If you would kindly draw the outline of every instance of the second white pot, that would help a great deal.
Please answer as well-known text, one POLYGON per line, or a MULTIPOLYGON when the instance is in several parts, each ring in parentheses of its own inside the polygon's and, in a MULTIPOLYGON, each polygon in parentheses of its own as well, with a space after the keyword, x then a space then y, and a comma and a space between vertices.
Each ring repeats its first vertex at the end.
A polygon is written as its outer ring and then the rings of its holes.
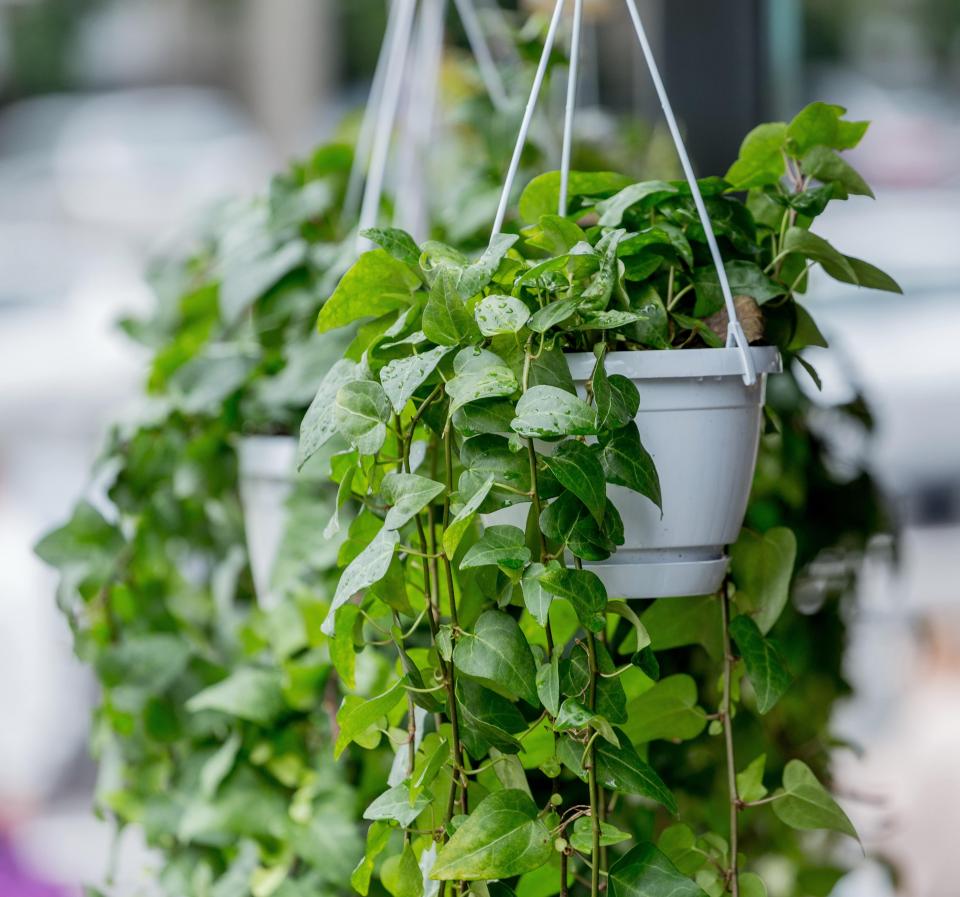
MULTIPOLYGON (((742 359, 739 348, 618 352, 607 354, 605 363, 608 374, 622 374, 635 382, 640 394, 640 408, 636 421, 643 443, 655 462, 661 485, 663 514, 645 497, 619 486, 609 486, 609 494, 623 518, 625 542, 608 561, 583 564, 601 577, 611 597, 642 598, 703 595, 715 592, 721 585, 728 563, 725 547, 736 540, 744 518, 757 457, 767 374, 782 370, 780 355, 774 347, 751 348, 758 378, 751 387, 742 383, 742 359)), ((591 353, 578 353, 567 356, 576 387, 583 394, 596 360, 591 353)), ((487 517, 488 522, 511 522, 523 526, 528 505, 517 505, 487 517)))

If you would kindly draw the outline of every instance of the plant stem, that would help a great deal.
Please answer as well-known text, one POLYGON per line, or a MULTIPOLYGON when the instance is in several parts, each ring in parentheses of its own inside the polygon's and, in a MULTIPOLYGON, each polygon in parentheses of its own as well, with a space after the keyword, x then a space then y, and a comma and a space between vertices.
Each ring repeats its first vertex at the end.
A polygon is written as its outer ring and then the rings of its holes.
POLYGON ((732 648, 729 627, 730 618, 729 601, 729 580, 725 580, 721 593, 721 609, 723 633, 723 693, 721 707, 721 714, 724 736, 729 796, 730 858, 728 873, 728 887, 733 897, 739 897, 738 820, 740 805, 736 779, 736 762, 734 750, 732 723, 732 669, 733 663, 732 648))
MULTIPOLYGON (((591 860, 591 897, 598 897, 600 886, 601 860, 601 828, 600 809, 601 801, 596 769, 596 743, 590 745, 588 779, 590 798, 592 831, 593 840, 591 860)), ((590 669, 589 708, 595 710, 598 668, 594 633, 588 631, 586 637, 590 669)))

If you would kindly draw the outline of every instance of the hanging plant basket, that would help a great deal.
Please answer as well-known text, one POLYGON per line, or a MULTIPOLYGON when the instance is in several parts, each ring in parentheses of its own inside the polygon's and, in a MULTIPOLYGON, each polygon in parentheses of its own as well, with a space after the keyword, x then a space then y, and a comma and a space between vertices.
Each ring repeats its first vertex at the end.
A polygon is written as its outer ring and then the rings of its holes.
MULTIPOLYGON (((610 496, 623 518, 625 542, 608 561, 584 565, 599 574, 610 594, 630 598, 648 598, 709 594, 720 588, 728 564, 724 546, 736 541, 743 521, 756 463, 767 374, 781 371, 781 358, 775 347, 757 347, 750 350, 757 374, 756 383, 745 385, 742 375, 742 357, 739 349, 703 349, 609 353, 605 360, 608 373, 625 375, 637 386, 642 403, 635 419, 644 445, 653 459, 660 478, 662 512, 647 498, 623 487, 610 486, 610 496)), ((591 353, 567 355, 575 383, 582 393, 597 360, 591 353)))
POLYGON ((243 510, 248 554, 259 604, 266 610, 276 606, 278 597, 271 592, 271 578, 285 530, 287 515, 286 503, 291 494, 294 483, 297 440, 290 436, 244 436, 238 441, 239 487, 243 510))

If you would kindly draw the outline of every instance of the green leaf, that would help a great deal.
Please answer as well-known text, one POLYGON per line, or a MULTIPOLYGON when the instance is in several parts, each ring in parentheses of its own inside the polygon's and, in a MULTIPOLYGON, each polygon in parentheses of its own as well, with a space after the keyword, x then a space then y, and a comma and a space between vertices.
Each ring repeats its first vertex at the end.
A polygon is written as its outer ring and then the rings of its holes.
POLYGON ((744 530, 736 544, 731 549, 732 564, 731 569, 733 580, 736 585, 735 602, 740 611, 753 617, 761 633, 765 635, 779 618, 787 603, 797 550, 796 538, 792 531, 784 527, 776 527, 761 535, 744 530))
POLYGON ((453 425, 461 435, 467 438, 485 434, 507 434, 511 433, 510 424, 514 415, 514 407, 511 402, 504 400, 490 400, 473 403, 456 409, 452 416, 453 425))
POLYGON ((420 285, 421 281, 403 262, 398 261, 382 249, 376 249, 362 254, 342 278, 334 293, 321 308, 317 323, 318 331, 324 332, 344 326, 361 318, 377 317, 409 305, 412 295, 420 285))
POLYGON ((574 314, 579 308, 579 300, 567 298, 551 302, 541 308, 532 315, 527 322, 528 329, 536 333, 544 333, 552 327, 566 320, 574 314))
POLYGON ((865 261, 851 256, 845 256, 846 260, 854 272, 857 284, 863 288, 874 289, 901 294, 903 290, 897 281, 880 269, 865 261))
MULTIPOLYGON (((600 267, 588 286, 580 294, 580 306, 598 315, 609 303, 615 289, 618 285, 620 276, 620 263, 617 253, 619 244, 626 235, 626 231, 619 229, 605 231, 595 247, 600 259, 600 267)), ((623 325, 614 323, 610 325, 614 327, 623 325)))
POLYGON ((555 718, 559 712, 560 700, 559 665, 560 655, 556 650, 552 655, 548 663, 543 664, 538 668, 536 678, 536 687, 540 701, 546 710, 555 718))
POLYGON ((362 455, 372 455, 380 450, 386 437, 386 423, 390 420, 391 410, 390 403, 382 387, 376 381, 358 380, 344 384, 338 391, 335 399, 334 416, 337 429, 362 455))
POLYGON ((547 386, 556 388, 575 396, 576 390, 564 352, 559 349, 545 349, 539 353, 539 357, 532 359, 530 366, 528 387, 547 386))
POLYGON ((530 310, 522 301, 510 296, 491 295, 485 297, 476 305, 474 313, 476 321, 482 334, 488 337, 504 334, 515 334, 521 330, 530 317, 530 310))
POLYGON ((474 492, 466 503, 454 517, 443 533, 442 540, 444 551, 447 557, 452 559, 465 533, 472 523, 478 510, 489 493, 494 483, 494 478, 491 474, 484 483, 474 492))
POLYGON ((252 304, 278 283, 281 279, 304 263, 307 257, 307 244, 301 239, 288 239, 275 248, 271 245, 262 246, 260 251, 231 253, 229 258, 224 260, 219 293, 219 304, 224 322, 229 326, 235 325, 252 304))
POLYGON ((132 634, 104 648, 96 661, 96 667, 102 683, 107 687, 125 686, 141 689, 152 695, 163 693, 186 669, 192 652, 189 642, 176 635, 156 632, 140 635, 132 634))
POLYGON ((783 253, 795 253, 819 263, 827 274, 840 281, 853 284, 858 284, 856 274, 846 257, 832 246, 829 242, 805 229, 796 226, 788 228, 783 244, 783 253))
POLYGON ((596 412, 581 399, 555 386, 537 385, 527 390, 516 404, 516 416, 511 423, 512 429, 520 435, 529 438, 546 438, 573 435, 591 435, 597 433, 596 412))
POLYGON ((439 346, 420 354, 392 360, 381 369, 379 375, 381 384, 395 412, 400 414, 413 394, 431 375, 439 363, 453 348, 452 346, 439 346))
POLYGON ((234 731, 230 736, 204 764, 200 773, 201 794, 209 800, 214 797, 220 785, 234 767, 242 742, 242 736, 238 731, 234 731))
POLYGON ((561 485, 576 496, 590 512, 598 524, 602 524, 606 506, 606 491, 604 471, 595 449, 577 440, 565 440, 552 455, 541 455, 543 463, 561 485))
POLYGON ((869 196, 874 199, 874 193, 860 174, 835 151, 824 146, 816 146, 803 156, 802 167, 805 172, 825 184, 839 185, 842 189, 840 195, 848 194, 869 196))
MULTIPOLYGON (((587 648, 581 641, 574 645, 568 658, 561 662, 561 692, 565 695, 577 698, 582 702, 588 700, 591 679, 589 655, 587 648)), ((614 724, 619 725, 627 722, 627 699, 623 685, 618 677, 602 677, 596 682, 595 712, 601 715, 614 724)), ((614 665, 612 659, 603 644, 599 640, 595 646, 600 673, 614 673, 614 665)))
POLYGON ((614 745, 618 745, 618 739, 610 723, 603 716, 592 711, 579 701, 573 698, 567 698, 562 704, 556 717, 554 728, 557 732, 591 728, 597 732, 602 737, 614 745))
POLYGON ((478 541, 465 554, 460 564, 461 569, 491 565, 498 566, 508 571, 522 571, 530 559, 531 553, 525 542, 524 531, 513 525, 494 525, 486 528, 478 541))
POLYGON ((860 141, 869 126, 869 121, 848 122, 841 120, 846 111, 844 107, 815 101, 807 106, 797 114, 787 128, 788 150, 793 157, 800 158, 815 146, 827 147, 839 150, 854 148, 860 141))
POLYGON ((642 842, 626 853, 610 867, 608 878, 609 894, 613 897, 707 897, 706 893, 694 882, 680 873, 667 857, 652 844, 642 842))
POLYGON ((782 796, 772 803, 773 810, 781 821, 793 828, 803 830, 829 829, 857 838, 856 830, 845 813, 821 784, 807 765, 795 759, 788 762, 784 770, 782 796))
POLYGON ((457 288, 461 297, 467 299, 477 294, 490 283, 507 253, 517 240, 518 235, 501 233, 493 236, 490 243, 478 260, 468 265, 463 271, 458 280, 457 288))
POLYGON ((697 845, 697 839, 694 833, 687 825, 676 824, 665 828, 658 838, 657 846, 679 870, 684 875, 693 875, 704 866, 707 861, 707 856, 697 845))
MULTIPOLYGON (((748 261, 733 260, 723 263, 733 296, 743 295, 752 297, 760 305, 778 296, 784 295, 786 288, 766 275, 757 264, 748 261)), ((712 266, 698 268, 694 273, 694 280, 696 296, 694 315, 698 317, 706 317, 720 310, 725 304, 716 269, 712 266)))
POLYGON ((367 897, 376 859, 387 848, 393 829, 389 824, 383 821, 372 823, 367 832, 365 854, 351 874, 350 885, 363 897, 367 897))
POLYGON ((786 171, 786 165, 783 150, 787 137, 787 125, 783 123, 769 123, 760 125, 752 130, 746 137, 741 145, 738 158, 725 175, 725 179, 737 190, 777 184, 786 171))
POLYGON ((767 897, 768 893, 765 885, 763 881, 756 873, 741 873, 738 877, 740 897, 767 897))
POLYGON ((571 603, 582 625, 594 632, 602 631, 605 621, 604 611, 607 603, 607 592, 599 576, 591 571, 563 567, 558 561, 551 561, 538 579, 541 587, 552 595, 565 599, 571 603))
POLYGON ((545 628, 549 619, 549 612, 553 597, 551 593, 544 589, 540 582, 539 578, 546 569, 543 564, 535 563, 530 565, 524 573, 521 583, 521 587, 524 605, 540 626, 545 628))
MULTIPOLYGON (((591 853, 593 846, 593 823, 591 817, 583 816, 576 819, 568 839, 573 848, 587 855, 591 853)), ((609 823, 601 822, 600 846, 608 846, 632 839, 631 835, 618 829, 609 823)))
POLYGON ((511 789, 493 793, 484 799, 457 830, 438 855, 430 876, 433 880, 458 880, 471 881, 510 878, 540 867, 550 860, 553 854, 553 840, 547 827, 539 818, 539 810, 530 797, 521 790, 511 789))
MULTIPOLYGON (((560 190, 560 173, 555 171, 545 173, 531 180, 522 193, 519 202, 519 212, 522 219, 529 222, 539 221, 541 216, 555 214, 558 210, 560 190)), ((631 179, 624 175, 612 172, 591 172, 571 171, 569 174, 568 197, 572 199, 582 196, 608 196, 626 187, 631 183, 631 179)))
POLYGON ((652 688, 630 701, 627 707, 628 722, 623 726, 629 737, 634 743, 642 743, 660 739, 671 740, 687 740, 697 737, 706 726, 706 716, 702 708, 697 705, 697 688, 695 680, 687 675, 679 674, 667 677, 654 684, 652 688))
POLYGON ((422 792, 412 799, 411 790, 407 785, 398 785, 381 794, 367 807, 363 814, 363 818, 367 820, 395 820, 404 828, 410 826, 416 819, 432 802, 432 795, 428 792, 422 792))
POLYGON ((335 399, 341 387, 348 383, 358 380, 366 379, 369 375, 364 366, 343 358, 334 364, 323 379, 318 390, 301 423, 297 462, 298 470, 338 431, 335 416, 335 399))
POLYGON ((598 430, 619 430, 634 420, 639 409, 640 403, 639 391, 633 381, 622 375, 616 374, 608 377, 601 359, 596 365, 592 376, 591 385, 597 410, 598 430))
POLYGON ((457 276, 453 271, 441 269, 433 284, 423 313, 422 328, 428 339, 441 346, 454 347, 479 335, 473 319, 469 313, 457 289, 457 276))
POLYGON ((338 759, 349 744, 360 736, 380 719, 388 714, 404 697, 406 693, 403 681, 399 680, 382 693, 371 698, 362 698, 358 696, 347 696, 341 705, 336 717, 339 729, 334 747, 334 757, 338 759))
POLYGON ((766 755, 762 754, 757 757, 741 772, 736 775, 737 792, 740 799, 746 802, 752 802, 761 800, 769 793, 763 783, 766 760, 766 755))
POLYGON ((756 696, 758 712, 762 715, 770 711, 789 687, 792 679, 785 662, 777 646, 770 640, 764 638, 752 617, 742 615, 735 618, 730 625, 730 632, 736 643, 744 663, 756 696))
POLYGON ((554 214, 546 214, 541 216, 537 224, 525 228, 523 232, 523 239, 526 244, 542 250, 552 255, 560 255, 568 253, 575 245, 586 240, 586 233, 574 222, 554 214))
POLYGON ((461 733, 465 747, 475 759, 482 759, 492 747, 508 754, 515 754, 521 751, 522 745, 513 735, 526 729, 527 725, 516 706, 504 697, 462 677, 457 683, 457 696, 461 733))
POLYGON ((711 657, 719 659, 722 655, 721 620, 719 603, 713 595, 684 599, 682 614, 676 612, 676 603, 672 598, 658 599, 642 614, 641 619, 649 633, 653 650, 658 651, 694 644, 701 644, 711 657))
POLYGON ((382 864, 380 875, 381 882, 388 893, 395 897, 422 897, 424 890, 423 877, 411 843, 406 843, 401 854, 397 856, 388 857, 382 864))
POLYGON ((504 611, 488 610, 479 617, 471 632, 464 632, 457 642, 453 655, 453 662, 458 671, 511 698, 520 697, 536 707, 538 700, 535 683, 536 665, 529 644, 515 619, 504 611))
POLYGON ((596 208, 600 215, 598 224, 602 227, 616 227, 620 225, 626 211, 634 206, 639 205, 641 211, 649 208, 657 203, 661 199, 678 193, 678 188, 664 181, 655 180, 631 184, 608 199, 598 203, 596 208))
POLYGON ((458 353, 454 360, 454 377, 446 383, 446 391, 451 401, 451 412, 468 403, 482 399, 495 398, 509 396, 517 390, 519 385, 513 372, 505 362, 496 354, 484 349, 465 348, 458 353))
POLYGON ((628 794, 642 795, 661 804, 671 813, 677 814, 677 805, 674 796, 653 768, 641 758, 626 733, 620 729, 614 729, 619 744, 615 745, 607 741, 598 741, 595 746, 597 762, 597 774, 602 786, 610 790, 628 794))
POLYGON ((247 667, 239 667, 225 679, 198 692, 186 702, 186 709, 192 713, 208 710, 221 712, 265 726, 271 725, 287 709, 283 697, 282 676, 278 670, 247 667))
POLYGON ((386 575, 399 540, 399 535, 396 530, 382 528, 373 539, 350 563, 341 574, 330 608, 321 628, 325 635, 334 636, 335 611, 359 592, 378 582, 386 575))
POLYGON ((662 511, 662 499, 659 477, 653 460, 642 444, 637 426, 632 422, 625 427, 614 433, 604 445, 601 454, 601 462, 608 482, 626 487, 650 499, 662 511))
POLYGON ((372 227, 361 231, 360 235, 374 243, 390 254, 394 258, 410 267, 414 272, 419 273, 420 249, 411 235, 402 229, 391 227, 386 228, 372 227))
POLYGON ((360 615, 360 607, 348 603, 338 608, 335 614, 334 636, 329 645, 330 659, 342 682, 349 690, 356 687, 355 679, 356 663, 355 631, 360 615))
MULTIPOLYGON (((465 440, 461 446, 460 459, 470 478, 466 481, 462 475, 460 482, 461 493, 469 494, 471 490, 465 487, 485 480, 487 476, 493 475, 498 483, 526 493, 530 490, 531 480, 529 460, 526 453, 522 453, 512 450, 507 439, 498 435, 487 434, 465 440)), ((519 496, 507 490, 495 489, 496 499, 509 503, 515 503, 519 501, 529 501, 529 497, 519 496)))
POLYGON ((445 491, 445 486, 441 483, 418 475, 391 471, 384 477, 381 487, 382 496, 389 507, 384 523, 384 528, 398 530, 437 497, 445 491))

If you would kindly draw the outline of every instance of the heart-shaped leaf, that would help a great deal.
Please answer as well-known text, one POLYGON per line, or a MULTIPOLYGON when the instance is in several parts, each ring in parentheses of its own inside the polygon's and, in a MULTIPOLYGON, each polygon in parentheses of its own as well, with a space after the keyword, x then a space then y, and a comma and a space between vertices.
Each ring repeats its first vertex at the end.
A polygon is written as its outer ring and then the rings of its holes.
POLYGON ((471 632, 464 632, 457 642, 453 655, 453 662, 458 671, 509 697, 520 697, 536 707, 538 700, 535 683, 536 665, 529 644, 515 619, 504 611, 488 610, 479 617, 471 632))
POLYGON ((667 857, 652 844, 642 842, 625 854, 610 867, 608 878, 610 897, 708 897, 696 883, 680 873, 667 857))
POLYGON ((390 403, 382 387, 376 381, 358 380, 347 383, 336 394, 334 413, 337 429, 361 454, 372 455, 379 451, 383 444, 386 436, 386 424, 390 419, 391 410, 390 403))
POLYGON ((486 528, 481 537, 465 554, 460 564, 461 569, 490 565, 494 565, 510 571, 521 571, 530 560, 531 553, 525 542, 524 531, 512 525, 494 525, 486 528))
POLYGON ((762 716, 772 709, 791 684, 792 677, 777 645, 762 635, 755 621, 749 616, 740 615, 730 623, 730 632, 736 643, 742 657, 756 697, 758 711, 762 716))
POLYGON ((784 770, 782 795, 771 806, 780 820, 795 829, 806 830, 826 829, 836 831, 857 838, 856 830, 846 814, 821 784, 806 764, 796 759, 788 762, 784 770))
POLYGON ((529 438, 546 438, 576 435, 591 435, 597 432, 596 413, 585 401, 556 386, 538 385, 527 390, 517 403, 515 419, 511 423, 512 429, 520 435, 529 438))
POLYGON ((385 476, 381 485, 381 492, 386 503, 390 506, 384 521, 385 529, 399 529, 408 522, 434 499, 444 492, 445 486, 441 483, 418 475, 391 471, 385 476))
POLYGON ((662 511, 662 499, 659 477, 653 460, 642 444, 636 424, 631 422, 625 427, 613 433, 602 449, 601 462, 608 482, 626 487, 650 499, 662 511))

